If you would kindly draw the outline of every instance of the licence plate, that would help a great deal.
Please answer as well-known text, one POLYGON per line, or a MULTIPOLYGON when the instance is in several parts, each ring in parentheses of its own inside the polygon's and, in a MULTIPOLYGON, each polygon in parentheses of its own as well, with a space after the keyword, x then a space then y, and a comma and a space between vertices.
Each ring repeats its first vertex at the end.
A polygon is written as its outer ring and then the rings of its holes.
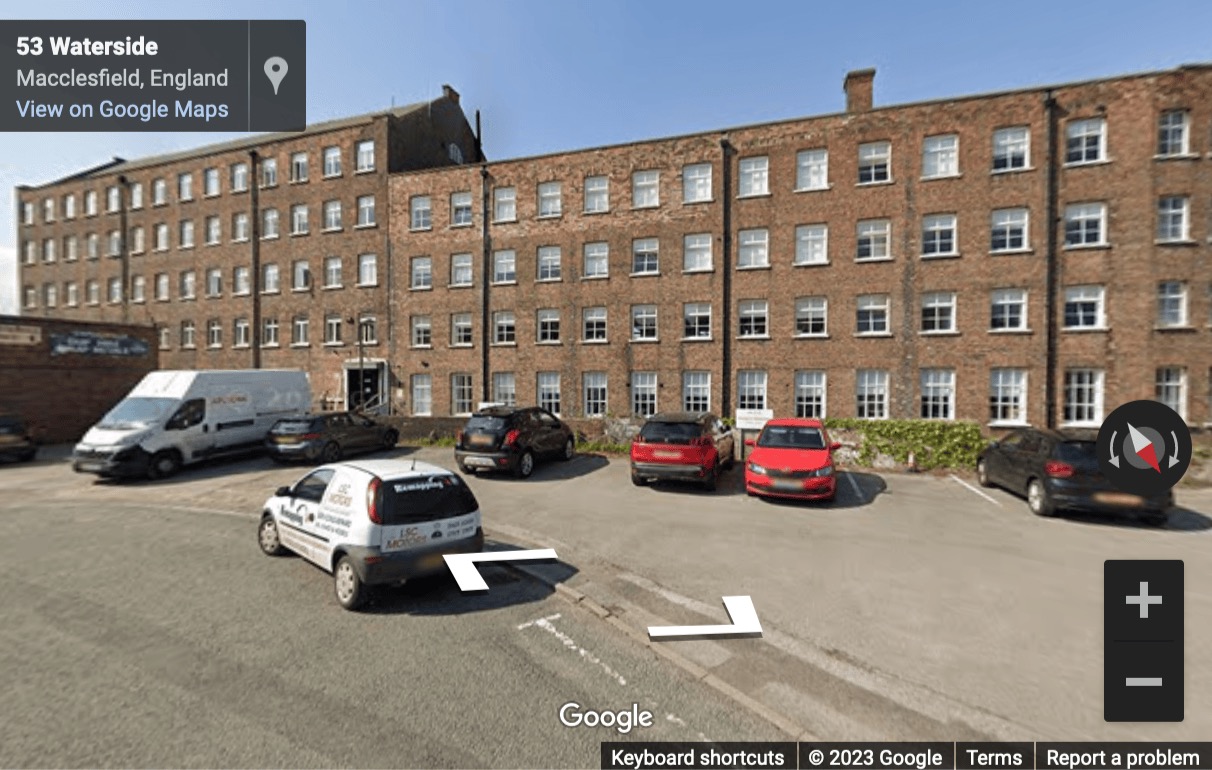
POLYGON ((657 458, 668 459, 678 459, 682 456, 681 452, 666 450, 654 450, 653 456, 657 458))
POLYGON ((80 471, 94 472, 98 472, 102 470, 104 466, 100 463, 94 462, 83 462, 79 464, 80 471))
POLYGON ((778 480, 773 483, 774 489, 786 491, 803 491, 804 487, 802 482, 794 480, 778 480))
POLYGON ((428 571, 438 571, 445 568, 446 564, 443 554, 436 553, 427 555, 418 559, 417 566, 419 570, 428 571))
POLYGON ((1144 504, 1144 499, 1139 496, 1125 493, 1109 492, 1098 492, 1093 495, 1094 501, 1106 504, 1128 506, 1139 506, 1144 504))
POLYGON ((493 438, 491 435, 481 434, 474 434, 469 437, 468 444, 475 446, 490 446, 493 442, 493 438))
POLYGON ((494 467, 494 463, 491 458, 469 457, 464 460, 464 464, 473 467, 494 467))
POLYGON ((295 436, 274 436, 274 442, 278 444, 294 444, 299 442, 299 438, 295 436))

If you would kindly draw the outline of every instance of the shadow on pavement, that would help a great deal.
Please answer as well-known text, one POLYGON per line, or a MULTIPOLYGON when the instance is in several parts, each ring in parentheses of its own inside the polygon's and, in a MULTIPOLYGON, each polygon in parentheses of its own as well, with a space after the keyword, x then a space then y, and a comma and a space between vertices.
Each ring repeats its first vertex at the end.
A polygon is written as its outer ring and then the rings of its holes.
POLYGON ((607 467, 609 460, 605 455, 591 453, 576 455, 568 461, 562 461, 558 459, 542 459, 537 461, 532 475, 527 479, 519 479, 507 471, 477 472, 473 475, 478 479, 505 481, 515 481, 521 483, 537 483, 567 480, 584 476, 607 467))
POLYGON ((1060 518, 1076 523, 1097 526, 1112 526, 1131 529, 1143 529, 1176 532, 1202 532, 1212 529, 1212 518, 1202 513, 1183 507, 1175 507, 1170 509, 1164 522, 1155 523, 1127 514, 1120 515, 1076 513, 1062 513, 1060 518))
POLYGON ((669 481, 661 480, 648 482, 645 486, 656 492, 708 497, 715 496, 731 496, 744 495, 744 473, 742 464, 739 460, 733 467, 722 472, 717 482, 716 490, 708 490, 700 484, 694 481, 669 481))
MULTIPOLYGON (((296 476, 300 477, 322 463, 309 461, 277 462, 259 451, 240 454, 233 454, 183 467, 171 478, 154 480, 139 477, 113 478, 95 477, 95 483, 102 485, 136 485, 149 488, 216 479, 231 478, 278 469, 297 472, 296 476)), ((342 461, 355 461, 361 459, 406 459, 416 450, 410 447, 396 447, 390 450, 381 450, 347 455, 342 461)))
MULTIPOLYGON (((499 562, 476 565, 488 588, 487 592, 462 592, 449 571, 411 580, 401 587, 382 586, 374 588, 365 612, 372 614, 398 614, 418 616, 447 616, 495 610, 513 606, 543 601, 554 593, 554 589, 547 583, 526 575, 499 562)), ((577 574, 579 569, 559 560, 516 561, 517 566, 542 574, 547 581, 563 582, 577 574)), ((485 551, 528 550, 516 544, 491 541, 485 545, 485 551)))

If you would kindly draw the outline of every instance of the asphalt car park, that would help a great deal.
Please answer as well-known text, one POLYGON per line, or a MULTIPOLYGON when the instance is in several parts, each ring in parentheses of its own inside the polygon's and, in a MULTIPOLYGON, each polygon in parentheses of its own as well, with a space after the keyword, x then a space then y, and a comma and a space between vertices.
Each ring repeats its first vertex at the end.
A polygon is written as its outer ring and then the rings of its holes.
MULTIPOLYGON (((567 649, 557 630, 613 671, 619 670, 601 650, 628 648, 617 632, 629 628, 638 647, 648 625, 724 623, 721 596, 750 595, 763 626, 762 639, 661 643, 698 670, 691 678, 713 677, 755 703, 783 715, 808 735, 834 739, 1182 740, 1212 731, 1212 662, 1191 653, 1191 641, 1212 631, 1212 560, 1207 559, 1212 491, 1182 489, 1164 528, 1101 516, 1036 517, 1022 499, 997 489, 982 489, 971 474, 912 474, 841 469, 834 502, 773 502, 745 496, 740 463, 722 476, 716 492, 675 484, 632 487, 628 460, 581 453, 568 462, 540 465, 526 484, 501 475, 466 478, 482 507, 485 532, 495 544, 556 549, 559 563, 494 572, 484 606, 440 580, 382 592, 361 620, 316 622, 342 612, 331 599, 331 576, 297 558, 281 563, 258 554, 255 517, 267 495, 309 469, 276 466, 266 458, 209 464, 162 481, 117 486, 72 473, 52 456, 0 470, 0 494, 27 507, 6 511, 0 563, 18 590, 9 593, 6 615, 38 619, 43 638, 97 640, 57 613, 116 606, 125 590, 151 634, 139 647, 153 660, 191 660, 165 634, 206 636, 206 623, 252 624, 257 630, 226 641, 251 655, 237 663, 261 684, 271 671, 298 684, 322 662, 339 656, 356 682, 382 676, 382 660, 341 647, 349 638, 411 640, 414 619, 438 616, 449 639, 465 631, 479 642, 452 659, 426 642, 415 653, 459 679, 468 664, 484 667, 463 683, 482 681, 501 656, 493 648, 496 623, 524 625, 555 641, 551 655, 567 649), (1187 722, 1168 725, 1107 724, 1102 721, 1102 566, 1104 559, 1179 558, 1187 563, 1187 722), (67 531, 93 555, 82 561, 48 557, 63 538, 67 531), (493 580, 532 599, 503 607, 495 604, 493 580), (556 598, 528 573, 577 593, 556 598), (111 583, 102 598, 100 586, 74 585, 102 573, 111 583), (303 672, 276 673, 281 660, 302 660, 303 672), (125 548, 101 569, 99 547, 125 548), (205 521, 214 531, 203 538, 192 527, 205 521), (161 548, 174 559, 135 555, 161 548), (47 600, 56 591, 88 599, 47 600), (257 645, 273 643, 279 652, 251 652, 257 645), (270 630, 285 627, 285 641, 270 630)), ((37 671, 62 667, 24 642, 3 653, 10 669, 24 659, 35 661, 20 690, 31 701, 37 671)), ((453 468, 451 448, 397 448, 381 456, 411 457, 453 468)), ((481 696, 474 714, 498 711, 518 695, 505 684, 481 696)), ((563 691, 557 662, 534 658, 550 696, 563 691)), ((375 756, 360 762, 327 757, 329 764, 425 765, 423 759, 392 761, 375 756)), ((591 765, 597 758, 539 755, 538 765, 591 765)), ((745 726, 725 733, 698 727, 714 739, 754 738, 745 726)), ((140 661, 123 652, 120 664, 141 675, 140 661)), ((213 713, 202 732, 218 734, 222 719, 213 713)), ((565 731, 552 721, 544 736, 550 741, 565 731)), ((232 764, 212 754, 199 764, 232 764)), ((282 698, 304 694, 287 687, 282 698)))

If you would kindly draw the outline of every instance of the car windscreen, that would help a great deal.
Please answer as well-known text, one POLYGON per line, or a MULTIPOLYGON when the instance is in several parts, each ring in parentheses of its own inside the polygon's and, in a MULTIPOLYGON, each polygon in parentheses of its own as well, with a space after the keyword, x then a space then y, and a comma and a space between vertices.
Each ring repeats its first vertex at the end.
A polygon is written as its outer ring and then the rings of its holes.
POLYGON ((1077 468, 1088 470, 1099 469, 1099 464, 1097 454, 1096 443, 1092 441, 1065 441, 1057 444, 1054 454, 1056 459, 1070 464, 1077 468))
POLYGON ((468 421, 465 427, 466 431, 477 431, 494 432, 499 431, 505 428, 507 420, 505 417, 488 415, 473 415, 468 421))
POLYGON ((767 426, 762 432, 757 442, 757 446, 761 447, 803 449, 812 449, 817 450, 825 448, 824 437, 818 428, 783 426, 767 426))
POLYGON ((478 503, 472 492, 458 476, 446 474, 382 482, 381 490, 382 519, 384 525, 398 525, 433 521, 461 516, 478 510, 478 503))
POLYGON ((97 425, 100 429, 126 430, 150 426, 166 420, 179 405, 179 400, 170 398, 132 397, 123 400, 107 413, 97 425))
POLYGON ((698 423, 664 422, 650 422, 644 425, 640 432, 640 436, 645 442, 673 444, 687 444, 700 435, 700 428, 698 423))

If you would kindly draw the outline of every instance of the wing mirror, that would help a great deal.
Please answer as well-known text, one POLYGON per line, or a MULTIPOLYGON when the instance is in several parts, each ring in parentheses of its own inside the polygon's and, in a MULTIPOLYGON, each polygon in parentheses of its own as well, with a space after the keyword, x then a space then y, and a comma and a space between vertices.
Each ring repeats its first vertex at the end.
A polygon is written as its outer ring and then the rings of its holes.
POLYGON ((282 497, 287 497, 291 495, 291 491, 290 487, 286 486, 280 486, 275 492, 275 496, 282 497))
POLYGON ((745 445, 749 447, 756 447, 756 439, 752 438, 747 438, 744 442, 745 445))
POLYGON ((829 451, 835 451, 841 449, 843 445, 839 442, 832 442, 829 446, 829 451))

